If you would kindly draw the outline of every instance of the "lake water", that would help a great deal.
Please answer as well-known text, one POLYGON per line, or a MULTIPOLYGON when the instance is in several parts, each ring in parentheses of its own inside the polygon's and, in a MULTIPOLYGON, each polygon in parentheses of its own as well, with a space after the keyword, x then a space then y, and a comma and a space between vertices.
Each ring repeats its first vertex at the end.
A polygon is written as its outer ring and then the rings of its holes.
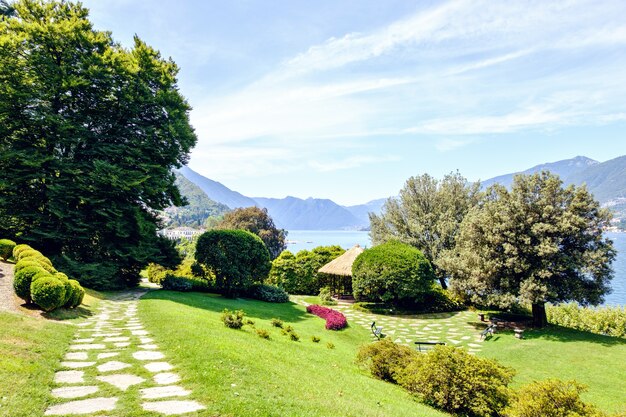
MULTIPOLYGON (((287 245, 287 249, 294 253, 304 249, 310 250, 317 246, 338 245, 347 250, 357 244, 363 247, 371 247, 371 241, 369 237, 369 232, 359 231, 306 231, 294 230, 289 232, 287 238, 290 243, 287 245)), ((615 273, 612 283, 613 292, 606 296, 606 305, 626 305, 626 233, 608 233, 607 236, 612 239, 618 254, 613 266, 615 273)))

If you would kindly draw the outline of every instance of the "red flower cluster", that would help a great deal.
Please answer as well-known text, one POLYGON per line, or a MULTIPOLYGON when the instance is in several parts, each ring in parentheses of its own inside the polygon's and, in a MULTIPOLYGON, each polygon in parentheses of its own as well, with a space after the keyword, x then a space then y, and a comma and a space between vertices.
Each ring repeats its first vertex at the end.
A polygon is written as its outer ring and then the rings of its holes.
POLYGON ((347 325, 347 320, 345 316, 341 313, 335 310, 325 307, 318 305, 308 305, 307 308, 307 312, 311 313, 326 320, 325 328, 329 330, 339 330, 345 328, 347 325))

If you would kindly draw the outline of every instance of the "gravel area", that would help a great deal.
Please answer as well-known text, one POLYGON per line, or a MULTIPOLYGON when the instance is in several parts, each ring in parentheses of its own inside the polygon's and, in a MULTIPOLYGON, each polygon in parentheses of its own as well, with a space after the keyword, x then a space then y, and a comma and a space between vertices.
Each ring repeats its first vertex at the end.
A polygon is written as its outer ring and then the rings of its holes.
POLYGON ((12 264, 0 261, 0 311, 8 311, 19 312, 18 306, 18 302, 14 293, 12 283, 13 285, 13 269, 14 265, 12 264))

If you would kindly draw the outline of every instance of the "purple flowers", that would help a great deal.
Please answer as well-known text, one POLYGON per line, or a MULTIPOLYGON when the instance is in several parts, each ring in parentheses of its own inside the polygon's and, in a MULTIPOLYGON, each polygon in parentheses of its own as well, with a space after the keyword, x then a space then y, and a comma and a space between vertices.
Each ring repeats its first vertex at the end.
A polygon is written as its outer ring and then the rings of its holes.
POLYGON ((329 330, 339 330, 345 328, 347 325, 347 320, 343 314, 339 312, 329 308, 318 305, 309 305, 307 308, 307 312, 311 313, 326 320, 326 324, 325 328, 329 330))

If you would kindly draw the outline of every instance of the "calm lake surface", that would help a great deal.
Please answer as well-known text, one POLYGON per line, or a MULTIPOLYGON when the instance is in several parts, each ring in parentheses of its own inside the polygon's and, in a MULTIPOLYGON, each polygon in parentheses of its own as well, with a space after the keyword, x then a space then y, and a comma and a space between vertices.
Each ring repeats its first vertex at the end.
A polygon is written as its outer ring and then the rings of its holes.
MULTIPOLYGON (((288 233, 287 238, 289 242, 287 249, 294 253, 304 249, 310 250, 318 246, 335 245, 339 245, 347 250, 356 244, 358 244, 363 247, 371 247, 371 241, 369 237, 369 232, 357 231, 309 231, 293 230, 288 233)), ((606 297, 605 305, 626 305, 626 233, 608 233, 607 236, 612 239, 618 254, 613 266, 615 274, 612 284, 613 292, 606 297)))

